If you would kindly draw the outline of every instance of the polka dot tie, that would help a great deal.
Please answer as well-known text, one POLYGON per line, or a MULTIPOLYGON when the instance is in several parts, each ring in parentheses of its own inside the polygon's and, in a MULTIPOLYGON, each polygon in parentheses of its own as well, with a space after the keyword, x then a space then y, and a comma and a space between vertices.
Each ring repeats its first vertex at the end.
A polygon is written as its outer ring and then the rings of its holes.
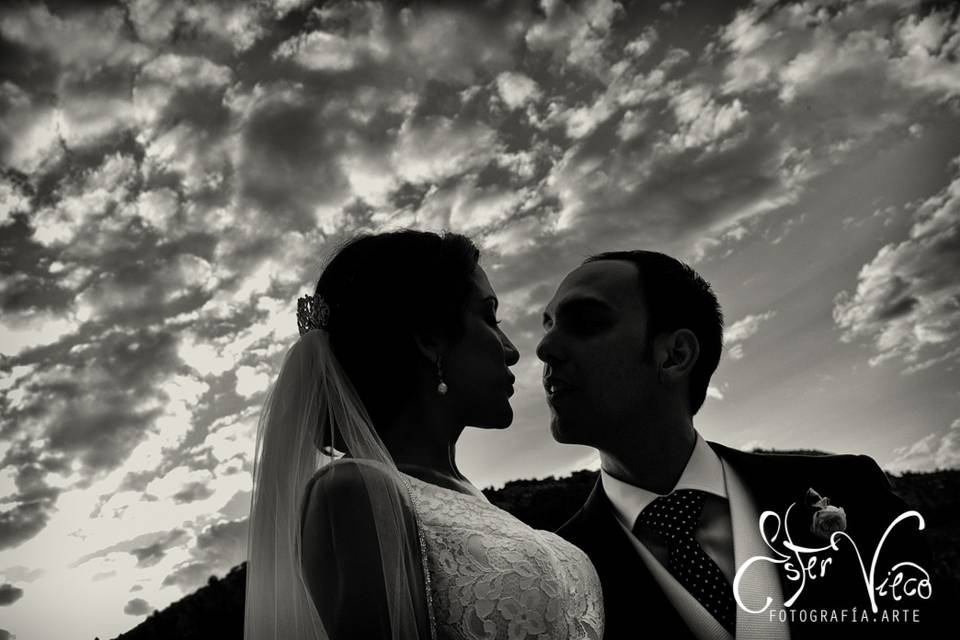
POLYGON ((736 610, 731 587, 720 569, 693 537, 707 494, 700 490, 682 489, 656 499, 645 508, 637 520, 634 531, 641 525, 648 527, 662 537, 668 548, 668 570, 688 592, 692 595, 735 637, 736 627, 736 610))

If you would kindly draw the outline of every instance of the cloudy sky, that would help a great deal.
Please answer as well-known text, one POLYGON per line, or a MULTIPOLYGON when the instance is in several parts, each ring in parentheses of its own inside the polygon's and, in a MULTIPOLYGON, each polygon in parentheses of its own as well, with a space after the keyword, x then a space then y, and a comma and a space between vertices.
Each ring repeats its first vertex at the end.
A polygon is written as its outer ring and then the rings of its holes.
POLYGON ((689 260, 716 288, 728 320, 724 357, 696 425, 705 436, 730 445, 868 453, 890 471, 958 466, 960 459, 960 27, 956 4, 904 0, 618 3, 612 0, 378 4, 268 0, 252 3, 133 0, 129 2, 3 3, 0 29, 0 638, 113 637, 243 559, 254 430, 263 394, 296 333, 295 298, 311 290, 330 249, 353 232, 401 227, 455 230, 473 235, 501 301, 503 326, 521 350, 513 427, 498 434, 467 430, 458 452, 462 468, 480 486, 567 472, 596 463, 589 450, 552 443, 535 355, 541 309, 565 272, 593 251, 644 246, 689 260))

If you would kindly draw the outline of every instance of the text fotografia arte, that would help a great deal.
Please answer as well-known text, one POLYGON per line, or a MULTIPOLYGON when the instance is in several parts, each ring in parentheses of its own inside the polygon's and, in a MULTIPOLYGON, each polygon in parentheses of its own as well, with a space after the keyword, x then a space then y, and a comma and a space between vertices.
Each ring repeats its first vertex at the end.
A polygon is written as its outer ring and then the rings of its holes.
MULTIPOLYGON (((748 608, 741 599, 740 586, 743 577, 755 562, 766 562, 781 565, 788 580, 799 584, 795 592, 784 602, 784 607, 790 608, 809 583, 818 579, 829 579, 828 570, 835 558, 821 556, 829 551, 839 551, 842 539, 848 541, 859 564, 873 615, 878 613, 877 596, 899 602, 905 598, 929 599, 933 593, 929 572, 914 562, 899 562, 891 567, 882 581, 877 583, 877 566, 881 551, 890 533, 901 523, 910 518, 916 518, 919 530, 925 529, 925 521, 919 512, 913 510, 902 513, 887 527, 874 552, 868 569, 854 540, 843 531, 836 531, 830 535, 829 544, 822 547, 808 547, 795 544, 785 523, 796 503, 789 506, 783 519, 773 511, 764 511, 759 520, 761 536, 774 555, 770 557, 761 555, 749 558, 737 571, 733 583, 734 596, 738 606, 747 613, 761 613, 769 608, 773 598, 768 596, 763 606, 756 610, 748 608), (785 553, 772 546, 782 532, 784 538, 780 544, 791 553, 785 553), (768 538, 766 523, 773 518, 776 525, 772 536, 768 538)), ((906 621, 917 617, 917 611, 897 610, 896 620, 885 611, 882 616, 872 615, 869 620, 890 621, 906 621)), ((852 609, 849 614, 849 621, 866 621, 867 611, 852 609)), ((828 616, 826 621, 832 621, 832 616, 828 616)), ((781 618, 783 610, 776 617, 781 618)), ((830 614, 834 611, 821 611, 830 614)))
POLYGON ((920 611, 916 609, 885 609, 877 614, 871 614, 867 609, 852 608, 830 609, 770 609, 768 613, 768 620, 772 622, 777 621, 782 623, 793 622, 866 623, 872 622, 895 623, 920 623, 920 611))

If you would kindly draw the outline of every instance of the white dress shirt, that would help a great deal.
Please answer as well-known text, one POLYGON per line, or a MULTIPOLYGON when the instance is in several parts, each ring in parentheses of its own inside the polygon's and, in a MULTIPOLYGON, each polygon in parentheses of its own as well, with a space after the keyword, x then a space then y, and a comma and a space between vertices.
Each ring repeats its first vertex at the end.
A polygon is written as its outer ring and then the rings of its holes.
MULTIPOLYGON (((671 491, 679 489, 696 489, 708 493, 699 524, 693 535, 703 549, 716 563, 731 585, 737 568, 751 556, 765 553, 766 548, 760 536, 757 509, 742 480, 729 465, 725 464, 698 433, 695 446, 679 479, 671 491)), ((653 537, 633 535, 632 529, 641 511, 660 495, 615 478, 601 469, 601 483, 622 527, 654 579, 696 637, 702 640, 725 640, 733 637, 667 570, 667 548, 653 537)), ((751 574, 740 586, 744 604, 757 610, 769 595, 772 599, 771 608, 782 608, 783 597, 776 568, 771 563, 759 562, 752 565, 751 574)), ((775 621, 771 623, 767 611, 761 614, 750 614, 737 607, 737 638, 789 638, 788 627, 775 621)))

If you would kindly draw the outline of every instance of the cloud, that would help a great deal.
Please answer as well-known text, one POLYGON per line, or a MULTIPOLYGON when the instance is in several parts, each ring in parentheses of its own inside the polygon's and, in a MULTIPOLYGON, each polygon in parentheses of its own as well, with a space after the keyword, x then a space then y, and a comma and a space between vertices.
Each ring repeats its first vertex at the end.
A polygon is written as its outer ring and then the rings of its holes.
POLYGON ((236 392, 245 397, 250 397, 266 391, 271 381, 270 376, 266 373, 249 366, 242 366, 236 369, 237 382, 236 387, 236 392))
POLYGON ((315 71, 342 72, 349 71, 366 62, 383 62, 390 53, 391 44, 387 37, 387 11, 385 7, 372 3, 357 3, 352 5, 345 3, 319 10, 314 10, 313 15, 319 19, 321 24, 330 24, 332 29, 341 26, 339 32, 317 30, 295 36, 280 44, 274 54, 275 58, 292 60, 307 69, 315 71))
POLYGON ((507 71, 498 75, 496 79, 497 88, 501 98, 509 109, 517 109, 530 102, 536 102, 542 96, 542 92, 536 82, 522 73, 507 71))
POLYGON ((186 193, 200 197, 206 194, 215 195, 223 189, 227 178, 229 158, 228 150, 211 137, 210 131, 181 122, 160 134, 146 146, 142 172, 149 181, 162 182, 174 179, 178 180, 186 193))
POLYGON ((13 640, 17 637, 10 632, 4 629, 0 629, 0 640, 13 640))
POLYGON ((552 120, 565 122, 566 133, 568 137, 575 140, 583 138, 592 133, 612 116, 616 110, 613 104, 603 96, 591 105, 578 106, 565 111, 554 112, 552 120))
POLYGON ((659 39, 657 32, 653 27, 646 27, 640 35, 628 43, 624 47, 624 53, 634 58, 638 58, 644 55, 656 44, 659 39))
POLYGON ((117 153, 106 157, 96 169, 86 171, 80 178, 63 183, 63 196, 55 205, 41 208, 31 217, 31 225, 34 230, 34 238, 42 244, 59 248, 73 243, 83 231, 91 231, 93 226, 114 211, 118 205, 128 197, 137 178, 137 164, 133 158, 124 154, 117 153))
POLYGON ((556 63, 562 67, 571 67, 591 74, 599 78, 604 78, 609 69, 608 52, 608 39, 613 23, 623 15, 623 6, 611 0, 593 0, 574 6, 558 0, 542 0, 541 7, 546 16, 545 21, 536 23, 526 32, 526 45, 533 51, 545 51, 550 53, 556 63))
POLYGON ((182 11, 181 3, 170 0, 129 0, 128 5, 128 16, 141 40, 150 43, 158 43, 168 38, 173 32, 182 11))
POLYGON ((210 35, 231 46, 234 51, 244 51, 252 47, 265 33, 265 28, 261 22, 262 16, 260 7, 253 5, 211 2, 185 4, 182 16, 188 25, 196 29, 200 35, 210 35))
MULTIPOLYGON (((915 370, 934 364, 950 354, 955 357, 960 347, 960 284, 955 277, 960 258, 960 175, 941 191, 923 202, 913 214, 913 224, 906 239, 885 245, 860 271, 856 290, 852 294, 844 290, 835 297, 833 316, 844 341, 871 340, 876 354, 870 361, 873 366, 889 360, 899 360, 915 370)), ((960 168, 960 159, 953 162, 960 168)))
POLYGON ((922 17, 911 14, 897 24, 896 40, 904 54, 894 62, 894 74, 903 84, 946 96, 960 95, 960 65, 957 61, 960 54, 960 16, 953 12, 952 21, 950 11, 933 11, 922 17))
POLYGON ((289 60, 303 68, 320 74, 377 73, 382 66, 394 70, 394 74, 382 74, 380 84, 393 82, 396 77, 405 77, 416 82, 435 81, 464 86, 509 67, 512 60, 512 52, 522 37, 522 23, 530 17, 529 8, 473 5, 450 7, 435 3, 400 8, 394 5, 372 2, 333 3, 310 12, 310 20, 316 26, 283 41, 274 52, 274 58, 281 61, 289 60))
POLYGON ((164 53, 154 58, 140 68, 133 85, 133 102, 138 123, 141 127, 139 134, 144 140, 153 138, 158 131, 185 119, 200 119, 207 115, 197 108, 204 105, 218 115, 222 114, 222 101, 224 92, 233 78, 233 72, 230 68, 200 56, 190 56, 171 53, 164 53))
POLYGON ((592 91, 585 97, 580 96, 583 92, 576 92, 577 100, 568 107, 569 99, 562 96, 551 98, 548 106, 546 118, 538 125, 542 128, 563 125, 569 138, 576 140, 583 139, 597 131, 606 122, 623 109, 633 108, 666 99, 679 85, 667 83, 668 74, 677 61, 687 55, 685 51, 673 49, 666 53, 659 63, 651 70, 635 60, 623 59, 612 65, 609 70, 609 78, 603 91, 592 91))
POLYGON ((442 116, 431 116, 418 121, 408 120, 404 122, 398 134, 397 143, 393 153, 394 163, 401 178, 410 182, 438 182, 469 171, 478 169, 493 159, 500 150, 496 132, 482 123, 455 120, 442 116))
POLYGON ((16 396, 17 404, 8 404, 0 421, 0 430, 12 436, 13 444, 3 459, 3 465, 16 465, 18 490, 13 507, 0 514, 0 546, 15 546, 42 530, 53 510, 60 488, 46 485, 45 478, 58 474, 58 485, 82 484, 102 473, 125 464, 128 456, 139 443, 157 430, 154 421, 164 416, 163 404, 157 390, 167 371, 177 365, 170 335, 146 333, 140 330, 130 333, 105 333, 89 343, 75 341, 70 349, 62 351, 55 365, 38 353, 36 362, 48 362, 36 370, 27 382, 3 393, 6 398, 16 396))
POLYGON ((0 33, 7 40, 29 49, 50 55, 62 65, 90 73, 104 66, 135 64, 144 60, 149 54, 149 48, 126 39, 124 25, 125 16, 123 10, 115 7, 97 11, 72 11, 68 18, 53 14, 45 5, 33 6, 24 5, 0 17, 0 33))
POLYGON ((959 91, 956 55, 960 40, 957 17, 948 10, 924 12, 925 16, 916 15, 911 3, 880 5, 854 3, 840 12, 825 12, 818 4, 773 6, 757 5, 738 11, 733 21, 722 30, 718 43, 720 50, 731 54, 724 67, 724 92, 752 97, 772 93, 780 99, 793 127, 809 128, 812 118, 819 123, 816 140, 826 148, 846 136, 853 145, 893 127, 904 127, 909 113, 922 108, 922 100, 932 95, 945 100, 959 91))
MULTIPOLYGON (((16 315, 12 314, 0 323, 0 354, 7 356, 15 356, 28 349, 54 343, 77 329, 77 322, 59 317, 54 314, 33 313, 16 315)), ((17 278, 11 278, 4 285, 0 285, 0 307, 7 306, 4 303, 13 297, 7 294, 17 285, 17 278)), ((23 279, 24 287, 33 284, 29 279, 23 279)))
POLYGON ((267 212, 286 229, 303 231, 317 226, 316 210, 325 205, 340 206, 346 199, 349 185, 337 159, 345 144, 344 136, 349 127, 345 121, 346 112, 337 108, 325 113, 314 104, 299 86, 281 84, 268 90, 255 91, 244 116, 239 159, 236 169, 242 201, 267 212))
POLYGON ((301 65, 312 70, 348 71, 358 64, 357 45, 349 40, 340 36, 319 31, 298 36, 281 44, 274 55, 279 58, 291 58, 295 60, 301 65))
POLYGON ((716 96, 698 83, 685 87, 682 82, 669 80, 674 57, 667 55, 655 70, 644 73, 624 62, 615 69, 616 79, 587 111, 555 109, 555 119, 567 123, 567 134, 581 136, 553 166, 544 188, 559 204, 558 215, 547 223, 555 233, 566 234, 575 228, 585 246, 609 244, 612 237, 621 245, 659 243, 666 251, 688 245, 688 241, 708 242, 733 225, 793 203, 812 173, 795 164, 804 154, 789 154, 784 139, 769 135, 761 121, 746 119, 746 104, 716 96), (642 112, 632 110, 638 105, 650 105, 642 112), (616 114, 625 113, 619 123, 616 114))
POLYGON ((718 104, 710 95, 710 90, 702 86, 695 86, 671 97, 671 102, 678 125, 678 130, 670 136, 669 143, 677 152, 692 148, 704 148, 711 151, 715 144, 722 141, 749 115, 737 98, 727 104, 718 104))
POLYGON ((0 87, 0 98, 6 111, 0 118, 0 150, 4 164, 9 167, 27 174, 43 171, 56 164, 62 157, 63 152, 60 134, 58 128, 58 116, 55 107, 47 101, 33 97, 12 81, 6 80, 0 87))
POLYGON ((164 44, 176 34, 177 39, 186 42, 196 41, 226 49, 230 53, 239 53, 250 49, 266 32, 265 21, 270 13, 267 6, 225 3, 213 1, 186 2, 182 0, 132 0, 129 4, 129 18, 141 40, 154 45, 164 44))
POLYGON ((179 528, 166 531, 156 531, 140 535, 94 551, 84 555, 74 561, 72 566, 77 567, 92 560, 105 557, 116 552, 129 553, 137 559, 137 567, 151 566, 159 561, 169 549, 177 546, 187 538, 187 532, 179 528))
POLYGON ((894 450, 895 459, 884 467, 892 472, 901 473, 907 471, 929 471, 960 468, 960 419, 954 421, 945 433, 931 433, 909 446, 899 447, 894 450))
POLYGON ((174 468, 162 476, 157 478, 148 484, 145 492, 161 499, 171 499, 176 503, 184 503, 202 499, 210 496, 213 492, 208 486, 213 479, 213 474, 205 469, 192 469, 183 465, 174 468))
POLYGON ((172 497, 175 503, 186 503, 206 499, 214 494, 214 490, 203 483, 199 482, 193 482, 185 485, 176 493, 172 497))
POLYGON ((780 82, 779 97, 784 103, 790 103, 802 97, 824 92, 837 87, 842 82, 854 81, 858 85, 866 78, 875 73, 882 76, 885 72, 884 65, 889 53, 889 43, 877 34, 869 32, 855 32, 839 37, 828 31, 828 35, 814 37, 813 47, 796 55, 778 72, 780 82))
POLYGON ((647 116, 646 112, 638 112, 631 110, 627 110, 624 114, 617 129, 617 134, 620 139, 625 142, 636 138, 645 132, 647 128, 647 116))
POLYGON ((124 607, 123 612, 128 615, 135 616, 142 616, 148 614, 151 610, 149 603, 145 600, 141 598, 135 598, 128 601, 124 607))
POLYGON ((115 363, 109 372, 101 368, 107 360, 94 359, 86 366, 67 367, 60 365, 38 376, 31 403, 44 402, 47 406, 42 413, 48 426, 46 433, 51 450, 77 457, 90 471, 115 468, 125 462, 126 456, 147 433, 147 428, 162 412, 143 401, 152 394, 143 386, 157 381, 163 360, 172 357, 170 336, 124 335, 105 335, 98 350, 111 354, 115 363), (47 393, 53 384, 59 386, 60 400, 52 403, 47 393), (83 376, 86 381, 82 388, 70 380, 73 374, 83 376), (95 402, 85 392, 98 388, 95 402), (116 380, 124 380, 125 391, 119 391, 116 380), (150 357, 158 357, 158 361, 150 362, 150 357))
POLYGON ((14 506, 0 513, 0 549, 4 549, 17 546, 40 532, 47 523, 54 508, 55 498, 40 498, 29 500, 21 500, 14 506))
POLYGON ((147 224, 153 227, 160 233, 169 237, 175 235, 177 231, 177 218, 180 211, 180 202, 178 194, 170 188, 163 188, 155 190, 144 191, 139 194, 137 201, 137 215, 147 224))
POLYGON ((23 590, 11 584, 7 583, 0 585, 0 606, 8 606, 20 599, 23 595, 23 590))
POLYGON ((735 322, 724 331, 724 344, 728 350, 729 356, 735 360, 740 360, 743 356, 743 343, 757 333, 762 325, 777 315, 776 311, 768 311, 760 314, 746 316, 735 322))
POLYGON ((459 85, 468 85, 484 80, 514 65, 514 53, 522 40, 525 23, 529 18, 530 6, 485 5, 473 3, 461 6, 425 5, 420 8, 406 7, 398 13, 401 28, 400 51, 393 52, 404 71, 422 79, 459 85))
POLYGON ((31 569, 22 565, 17 565, 0 570, 0 574, 6 580, 17 582, 23 582, 30 583, 43 576, 46 572, 41 569, 31 569))
POLYGON ((475 233, 482 229, 491 227, 506 220, 518 209, 522 207, 530 193, 523 189, 509 189, 496 184, 481 186, 475 178, 469 178, 454 186, 435 190, 425 199, 417 215, 432 226, 444 226, 461 233, 475 233))
POLYGON ((31 207, 31 199, 30 194, 22 182, 11 179, 6 176, 0 176, 0 227, 13 222, 13 215, 17 213, 25 213, 29 211, 31 207))
POLYGON ((158 544, 147 547, 132 550, 131 552, 137 559, 137 566, 146 567, 152 566, 161 560, 165 554, 162 549, 158 544))
MULTIPOLYGON (((174 529, 155 541, 145 546, 129 549, 129 551, 137 560, 137 567, 148 567, 157 564, 166 554, 167 550, 179 544, 185 537, 185 532, 181 529, 174 529)), ((119 546, 113 550, 122 550, 119 546)))
POLYGON ((247 529, 248 523, 245 518, 240 520, 225 521, 209 525, 197 535, 196 544, 190 548, 190 559, 178 565, 162 582, 163 586, 176 585, 184 592, 188 592, 207 581, 209 576, 225 572, 246 558, 247 529))
POLYGON ((87 88, 86 92, 61 96, 57 113, 56 129, 64 146, 69 149, 95 146, 115 135, 132 129, 135 121, 135 113, 133 105, 126 94, 116 95, 106 92, 98 94, 91 92, 87 88))
POLYGON ((662 3, 659 7, 660 11, 670 15, 676 16, 681 8, 686 4, 684 0, 675 0, 662 3))
POLYGON ((188 593, 205 583, 211 575, 215 575, 205 563, 199 562, 191 562, 179 566, 171 573, 163 579, 162 586, 168 586, 175 585, 179 587, 183 593, 188 593))

